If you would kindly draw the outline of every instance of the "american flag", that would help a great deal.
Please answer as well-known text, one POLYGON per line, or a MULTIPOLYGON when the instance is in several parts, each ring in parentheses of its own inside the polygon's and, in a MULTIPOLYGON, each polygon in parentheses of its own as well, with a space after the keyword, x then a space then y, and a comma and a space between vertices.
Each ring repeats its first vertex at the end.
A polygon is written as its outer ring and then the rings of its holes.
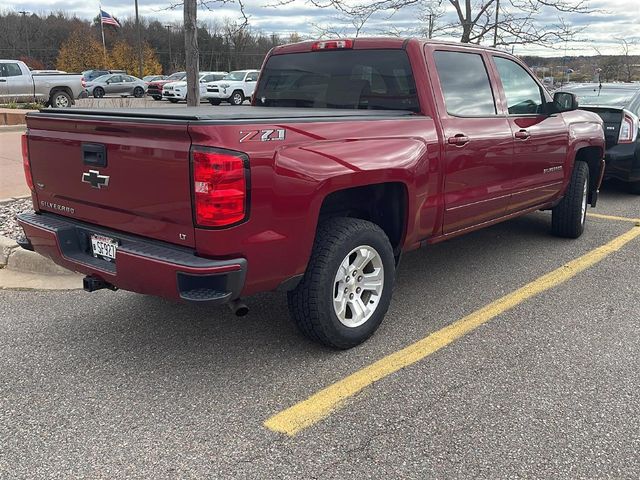
POLYGON ((112 25, 116 27, 120 27, 120 24, 111 15, 106 12, 102 10, 100 10, 101 22, 103 24, 112 25))

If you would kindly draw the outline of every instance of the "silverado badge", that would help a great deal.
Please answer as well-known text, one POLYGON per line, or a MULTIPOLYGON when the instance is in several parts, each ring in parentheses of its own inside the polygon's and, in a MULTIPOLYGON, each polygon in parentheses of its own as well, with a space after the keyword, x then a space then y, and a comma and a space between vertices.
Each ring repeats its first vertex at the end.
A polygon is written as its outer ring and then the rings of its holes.
POLYGON ((94 188, 100 189, 104 187, 108 186, 109 180, 110 177, 105 175, 100 175, 100 172, 96 170, 90 170, 82 174, 82 182, 91 184, 90 185, 94 188))

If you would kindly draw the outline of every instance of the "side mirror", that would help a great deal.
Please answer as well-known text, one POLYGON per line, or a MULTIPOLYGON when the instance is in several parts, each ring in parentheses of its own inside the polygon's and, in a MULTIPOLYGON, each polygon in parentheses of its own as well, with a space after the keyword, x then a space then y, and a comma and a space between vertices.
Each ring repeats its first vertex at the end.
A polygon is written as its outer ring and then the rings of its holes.
POLYGON ((553 98, 553 102, 550 106, 550 113, 559 113, 576 110, 579 107, 577 98, 575 94, 567 92, 555 92, 553 98))

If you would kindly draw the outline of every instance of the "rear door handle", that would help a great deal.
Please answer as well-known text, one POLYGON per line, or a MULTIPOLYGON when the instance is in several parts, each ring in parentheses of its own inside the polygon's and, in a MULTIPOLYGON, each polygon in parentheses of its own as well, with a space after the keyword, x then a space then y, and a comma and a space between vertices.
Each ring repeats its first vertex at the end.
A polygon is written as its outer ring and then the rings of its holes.
POLYGON ((6 82, 6 79, 4 79, 0 78, 0 82, 6 82))
POLYGON ((451 137, 448 138, 448 144, 462 146, 469 142, 469 137, 463 134, 456 134, 455 136, 451 137))
POLYGON ((523 140, 529 139, 528 138, 531 136, 526 130, 522 129, 514 133, 515 138, 523 140))

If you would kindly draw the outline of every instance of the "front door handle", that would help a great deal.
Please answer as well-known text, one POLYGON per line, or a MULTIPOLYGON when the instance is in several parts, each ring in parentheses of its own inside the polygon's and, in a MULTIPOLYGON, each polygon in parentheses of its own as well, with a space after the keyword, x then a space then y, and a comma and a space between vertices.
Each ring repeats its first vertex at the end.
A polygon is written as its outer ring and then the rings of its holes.
POLYGON ((0 82, 6 82, 6 79, 4 79, 0 78, 0 82))
POLYGON ((529 139, 528 138, 531 136, 526 130, 522 129, 514 133, 515 138, 523 140, 529 139))
POLYGON ((448 138, 448 144, 456 145, 458 146, 462 146, 469 142, 469 137, 463 134, 456 134, 455 136, 451 137, 448 138))

